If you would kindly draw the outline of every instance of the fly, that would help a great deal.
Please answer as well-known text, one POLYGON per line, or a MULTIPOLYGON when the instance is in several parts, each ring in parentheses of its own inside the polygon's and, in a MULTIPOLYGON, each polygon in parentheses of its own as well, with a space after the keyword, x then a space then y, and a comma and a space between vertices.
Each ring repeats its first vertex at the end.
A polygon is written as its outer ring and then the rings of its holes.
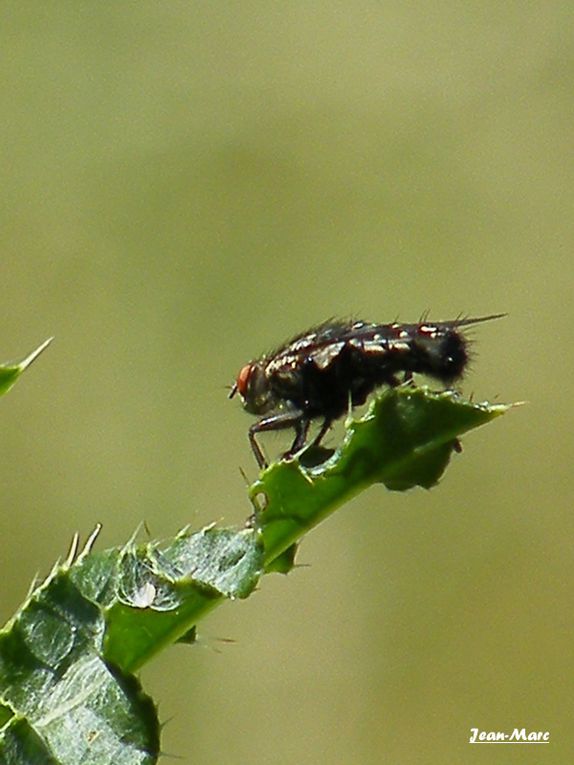
POLYGON ((229 395, 230 399, 238 392, 246 411, 262 418, 250 426, 248 433, 252 450, 260 468, 266 467, 267 463, 255 436, 262 432, 294 428, 295 438, 285 457, 292 457, 305 446, 311 421, 319 418, 323 420, 318 434, 312 442, 317 447, 333 422, 345 414, 349 407, 363 404, 371 392, 384 384, 392 387, 412 378, 413 374, 424 374, 447 385, 459 380, 463 375, 469 359, 468 342, 461 330, 471 325, 499 318, 506 314, 496 314, 483 317, 440 322, 423 321, 415 324, 375 324, 362 321, 328 321, 296 336, 274 351, 248 363, 241 369, 229 395))

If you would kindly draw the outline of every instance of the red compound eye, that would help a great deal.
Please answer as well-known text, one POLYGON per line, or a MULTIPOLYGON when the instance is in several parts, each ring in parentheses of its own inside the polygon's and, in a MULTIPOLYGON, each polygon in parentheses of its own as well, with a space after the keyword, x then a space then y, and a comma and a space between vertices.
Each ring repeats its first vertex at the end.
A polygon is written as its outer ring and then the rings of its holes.
POLYGON ((245 398, 247 391, 250 376, 252 371, 252 367, 251 362, 242 368, 239 373, 236 384, 237 385, 237 389, 241 396, 245 398))

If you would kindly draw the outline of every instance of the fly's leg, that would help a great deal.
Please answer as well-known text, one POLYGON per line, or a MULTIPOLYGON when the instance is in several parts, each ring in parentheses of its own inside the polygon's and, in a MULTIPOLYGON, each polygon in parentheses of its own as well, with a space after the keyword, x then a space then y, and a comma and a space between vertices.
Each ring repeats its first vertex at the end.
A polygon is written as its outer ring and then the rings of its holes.
POLYGON ((329 430, 333 421, 327 417, 324 421, 318 434, 313 441, 313 446, 318 446, 323 438, 329 430))
POLYGON ((263 432, 290 428, 294 427, 296 431, 296 438, 291 448, 286 456, 290 456, 291 452, 298 450, 304 443, 309 425, 309 421, 300 410, 294 409, 269 415, 255 423, 249 428, 248 434, 251 447, 260 469, 267 468, 267 463, 260 447, 256 439, 257 434, 263 432))
POLYGON ((286 458, 290 457, 297 453, 305 444, 310 423, 310 420, 301 415, 299 420, 294 424, 296 435, 292 445, 288 451, 283 456, 286 458))

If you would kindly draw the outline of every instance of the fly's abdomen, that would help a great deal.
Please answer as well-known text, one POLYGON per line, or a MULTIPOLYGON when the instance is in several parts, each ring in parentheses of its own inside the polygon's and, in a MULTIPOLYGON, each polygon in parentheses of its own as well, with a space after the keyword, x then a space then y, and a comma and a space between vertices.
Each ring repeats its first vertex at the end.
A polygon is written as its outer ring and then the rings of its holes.
POLYGON ((456 326, 450 323, 438 324, 421 323, 408 325, 395 324, 366 327, 354 337, 349 339, 348 343, 354 350, 354 365, 358 373, 362 372, 364 376, 372 378, 375 385, 386 384, 396 384, 396 375, 403 373, 418 373, 428 375, 446 383, 453 381, 462 376, 468 360, 467 343, 461 332, 457 331, 456 326))
POLYGON ((439 380, 446 384, 459 379, 464 373, 468 360, 467 342, 462 333, 454 327, 446 325, 419 324, 413 327, 408 340, 409 349, 404 354, 405 371, 424 374, 439 380))

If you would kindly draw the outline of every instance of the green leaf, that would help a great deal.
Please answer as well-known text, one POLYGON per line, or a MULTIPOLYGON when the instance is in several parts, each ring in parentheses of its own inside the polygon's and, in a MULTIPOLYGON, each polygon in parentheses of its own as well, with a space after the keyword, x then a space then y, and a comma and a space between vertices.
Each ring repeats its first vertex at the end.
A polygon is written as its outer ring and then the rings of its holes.
POLYGON ((0 365, 0 395, 6 394, 14 384, 19 377, 38 357, 48 346, 52 342, 53 338, 49 338, 23 360, 17 363, 0 365))
POLYGON ((460 449, 458 438, 470 430, 486 423, 507 411, 508 405, 490 405, 469 402, 453 391, 433 392, 427 389, 407 385, 381 392, 374 400, 365 416, 358 420, 347 420, 344 440, 331 457, 318 466, 304 467, 305 451, 298 459, 273 463, 249 491, 254 502, 264 497, 264 508, 257 514, 258 526, 262 530, 267 570, 273 570, 275 560, 305 533, 341 505, 373 483, 383 483, 388 489, 403 491, 418 485, 428 489, 437 483, 446 468, 453 452, 460 449))
POLYGON ((0 721, 0 762, 77 763, 99 765, 122 763, 155 763, 159 752, 159 724, 154 704, 143 692, 132 671, 163 647, 179 639, 189 641, 197 614, 202 614, 224 598, 244 598, 255 588, 262 570, 262 548, 260 534, 251 528, 238 531, 210 527, 195 533, 185 530, 166 543, 137 544, 132 540, 124 547, 97 553, 90 552, 99 528, 79 556, 75 557, 76 543, 66 563, 56 566, 45 582, 36 589, 8 625, 0 633, 0 721), (41 752, 28 760, 24 752, 41 752))
MULTIPOLYGON (((184 530, 167 544, 160 547, 156 542, 141 547, 131 543, 121 551, 115 563, 113 595, 109 592, 109 579, 106 612, 107 630, 104 649, 106 658, 127 671, 133 671, 166 645, 179 640, 188 641, 190 630, 202 615, 226 598, 233 599, 247 597, 256 586, 263 569, 263 549, 260 533, 250 528, 239 530, 210 527, 195 533, 184 530)), ((85 578, 81 567, 77 572, 77 580, 80 584, 85 578)))
POLYGON ((66 562, 56 566, 44 583, 35 589, 10 623, 0 633, 0 763, 112 764, 156 763, 159 750, 159 724, 155 707, 132 673, 168 644, 195 641, 195 626, 209 610, 229 599, 245 598, 255 589, 264 571, 288 572, 294 565, 297 541, 338 506, 373 483, 381 483, 394 491, 418 486, 429 488, 439 480, 462 434, 501 415, 508 407, 469 403, 453 392, 437 393, 409 386, 381 392, 363 418, 346 422, 346 434, 339 448, 321 464, 313 464, 326 451, 309 448, 296 458, 271 465, 249 491, 255 509, 242 529, 209 527, 193 533, 186 528, 169 541, 138 544, 132 539, 125 546, 96 553, 91 551, 98 529, 78 557, 75 544, 66 562))
POLYGON ((44 583, 35 589, 26 603, 0 634, 0 689, 6 720, 0 731, 0 762, 5 763, 83 763, 97 765, 121 763, 155 763, 159 749, 159 729, 155 707, 143 692, 134 676, 122 672, 105 661, 101 649, 105 626, 102 609, 82 595, 70 575, 71 562, 56 567, 44 583))

